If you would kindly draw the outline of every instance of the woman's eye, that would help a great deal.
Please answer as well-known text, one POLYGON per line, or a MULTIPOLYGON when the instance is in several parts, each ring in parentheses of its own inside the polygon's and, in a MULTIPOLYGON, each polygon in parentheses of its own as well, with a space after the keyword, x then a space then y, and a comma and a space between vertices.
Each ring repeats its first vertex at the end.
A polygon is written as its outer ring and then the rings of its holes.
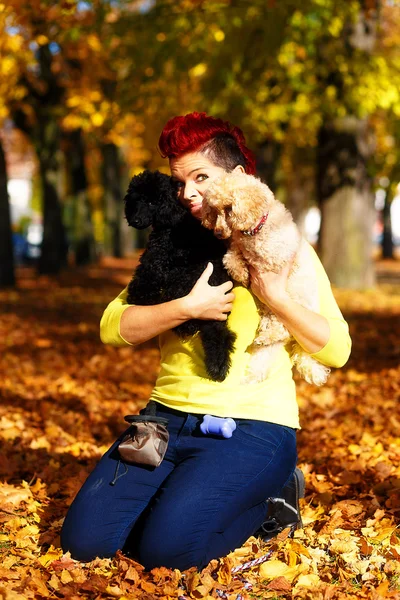
POLYGON ((198 181, 204 181, 209 178, 208 177, 206 174, 199 174, 196 179, 198 181))

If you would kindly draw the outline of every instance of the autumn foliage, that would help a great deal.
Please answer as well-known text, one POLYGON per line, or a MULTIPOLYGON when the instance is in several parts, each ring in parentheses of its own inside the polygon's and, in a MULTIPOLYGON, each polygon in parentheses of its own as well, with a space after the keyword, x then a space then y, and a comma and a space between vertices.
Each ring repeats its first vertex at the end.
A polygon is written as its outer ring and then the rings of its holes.
POLYGON ((264 598, 308 598, 326 600, 362 598, 400 598, 400 541, 397 528, 400 515, 400 420, 398 406, 400 391, 400 277, 393 265, 392 282, 366 292, 335 291, 338 301, 350 324, 354 347, 349 364, 332 374, 327 384, 320 389, 298 380, 298 393, 303 428, 298 435, 299 463, 306 476, 306 495, 302 510, 304 528, 289 539, 286 531, 268 545, 253 537, 243 547, 218 561, 212 561, 200 574, 195 568, 182 573, 161 567, 148 573, 137 563, 120 554, 113 559, 98 559, 84 565, 61 553, 58 536, 66 510, 89 471, 124 426, 123 415, 136 412, 146 403, 158 369, 158 349, 153 341, 136 348, 117 349, 100 344, 97 324, 104 308, 130 278, 133 261, 108 261, 99 266, 66 273, 56 279, 35 276, 28 268, 19 272, 19 289, 1 292, 0 339, 0 442, 0 599, 9 600, 37 598, 133 599, 218 598, 239 599, 264 598), (234 573, 232 569, 258 557, 260 564, 234 573))

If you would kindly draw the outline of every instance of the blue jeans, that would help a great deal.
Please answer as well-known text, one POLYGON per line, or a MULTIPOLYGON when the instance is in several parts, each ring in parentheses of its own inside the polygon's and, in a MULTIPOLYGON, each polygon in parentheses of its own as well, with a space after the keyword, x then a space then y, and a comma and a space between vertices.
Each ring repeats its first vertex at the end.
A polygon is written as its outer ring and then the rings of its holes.
POLYGON ((212 559, 222 557, 243 544, 260 526, 266 515, 268 497, 278 495, 294 471, 296 463, 296 432, 292 428, 267 422, 235 418, 237 429, 229 439, 202 434, 199 427, 203 416, 172 410, 157 404, 157 416, 167 417, 170 438, 166 455, 160 466, 156 468, 120 463, 118 480, 112 486, 119 457, 117 447, 124 434, 112 445, 88 477, 69 509, 61 533, 61 547, 79 561, 89 561, 97 557, 113 557, 118 549, 138 560, 147 569, 162 566, 184 570, 192 566, 203 567, 212 559))

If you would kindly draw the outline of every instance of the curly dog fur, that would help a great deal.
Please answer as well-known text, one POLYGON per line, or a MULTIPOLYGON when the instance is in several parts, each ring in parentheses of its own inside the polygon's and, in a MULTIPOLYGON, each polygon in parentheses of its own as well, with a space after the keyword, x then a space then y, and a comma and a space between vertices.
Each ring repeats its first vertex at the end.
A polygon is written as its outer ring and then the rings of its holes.
MULTIPOLYGON (((140 305, 153 305, 179 298, 189 293, 210 261, 213 265, 213 271, 209 281, 210 285, 220 285, 230 279, 222 261, 226 248, 225 243, 216 239, 213 234, 202 226, 177 200, 177 190, 170 177, 160 172, 145 171, 132 178, 125 199, 125 215, 129 225, 138 229, 142 229, 152 226, 147 246, 140 258, 138 266, 128 287, 128 303, 140 305)), ((177 335, 184 339, 199 333, 205 354, 204 359, 207 373, 210 378, 217 381, 224 381, 231 366, 230 355, 233 350, 236 336, 228 327, 226 321, 191 319, 174 328, 177 335)))
MULTIPOLYGON (((224 175, 211 183, 205 194, 203 202, 203 225, 214 230, 215 235, 224 239, 230 239, 230 247, 223 260, 224 264, 232 278, 246 286, 250 285, 248 265, 252 265, 260 271, 272 271, 277 273, 295 256, 294 262, 288 280, 288 291, 292 299, 311 310, 318 311, 318 294, 316 273, 307 244, 301 237, 289 211, 274 196, 268 186, 255 177, 237 171, 224 175), (261 227, 255 232, 256 226, 261 223, 261 227)), ((266 376, 282 344, 289 344, 292 363, 307 382, 320 385, 326 381, 330 370, 306 353, 272 312, 259 301, 260 322, 257 334, 251 349, 252 355, 245 382, 250 383, 262 381, 266 376)))

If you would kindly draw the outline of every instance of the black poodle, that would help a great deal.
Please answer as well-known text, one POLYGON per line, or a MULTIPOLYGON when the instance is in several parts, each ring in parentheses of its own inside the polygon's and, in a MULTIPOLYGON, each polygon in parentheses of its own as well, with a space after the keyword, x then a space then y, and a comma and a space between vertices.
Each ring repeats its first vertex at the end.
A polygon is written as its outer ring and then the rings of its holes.
MULTIPOLYGON (((142 229, 152 226, 147 246, 140 258, 138 266, 128 287, 128 303, 140 305, 153 305, 179 298, 189 293, 206 267, 208 262, 212 262, 214 268, 209 281, 210 285, 219 285, 231 279, 221 263, 226 250, 224 242, 216 238, 212 231, 206 229, 177 200, 177 189, 170 177, 158 171, 152 172, 147 170, 132 178, 125 199, 125 215, 129 225, 138 229, 142 229)), ((231 365, 230 354, 233 350, 236 334, 229 330, 226 321, 191 319, 174 328, 177 335, 184 339, 199 332, 205 355, 205 367, 210 378, 217 381, 224 381, 231 365)))

